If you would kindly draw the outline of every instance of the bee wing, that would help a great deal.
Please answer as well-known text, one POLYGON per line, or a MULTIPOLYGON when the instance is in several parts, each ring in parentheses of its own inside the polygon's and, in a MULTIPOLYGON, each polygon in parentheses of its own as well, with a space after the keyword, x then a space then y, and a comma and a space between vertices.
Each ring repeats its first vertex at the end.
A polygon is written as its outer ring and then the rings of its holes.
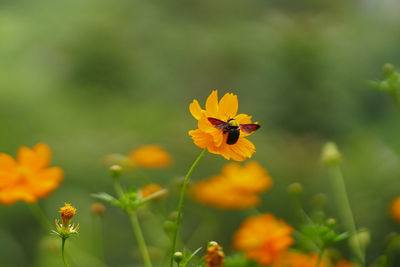
POLYGON ((240 128, 244 133, 248 133, 249 134, 255 131, 260 128, 260 125, 258 124, 240 124, 240 128))
POLYGON ((210 117, 208 117, 208 121, 218 129, 224 129, 228 124, 228 123, 218 119, 210 117))

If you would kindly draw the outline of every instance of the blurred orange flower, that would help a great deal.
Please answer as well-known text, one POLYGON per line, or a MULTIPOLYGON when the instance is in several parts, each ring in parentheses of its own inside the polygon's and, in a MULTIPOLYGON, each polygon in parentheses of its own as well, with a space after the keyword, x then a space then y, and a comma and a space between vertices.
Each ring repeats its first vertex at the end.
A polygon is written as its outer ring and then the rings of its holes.
POLYGON ((234 234, 233 245, 235 249, 245 252, 247 258, 255 260, 261 265, 268 265, 274 262, 293 242, 291 235, 293 228, 282 220, 277 218, 271 214, 266 213, 261 215, 248 218, 242 224, 238 231, 234 234))
POLYGON ((242 166, 236 163, 229 163, 223 168, 221 174, 195 184, 192 190, 192 194, 195 199, 202 203, 225 209, 242 209, 254 207, 260 202, 260 200, 257 194, 268 189, 272 184, 272 180, 265 169, 261 167, 261 165, 254 161, 252 161, 242 166))
POLYGON ((393 219, 399 222, 400 222, 400 196, 398 197, 396 197, 392 202, 390 206, 390 210, 389 210, 391 215, 393 219))
MULTIPOLYGON (((314 254, 304 254, 297 252, 289 251, 287 251, 283 253, 273 262, 272 267, 313 267, 317 266, 318 262, 318 255, 314 254)), ((327 265, 322 260, 318 266, 323 267, 327 265)))
POLYGON ((172 157, 163 149, 159 146, 155 145, 147 145, 141 147, 138 149, 131 152, 129 156, 133 164, 145 168, 159 168, 168 167, 172 162, 172 157))
POLYGON ((189 134, 197 146, 201 148, 207 148, 210 153, 219 154, 228 160, 231 159, 238 161, 243 161, 247 158, 250 158, 255 151, 255 145, 244 137, 251 135, 242 131, 241 131, 237 142, 231 145, 227 144, 227 134, 224 134, 222 129, 217 128, 211 124, 208 118, 214 118, 225 122, 233 118, 238 124, 247 124, 251 123, 251 116, 244 114, 237 114, 238 104, 237 95, 230 93, 224 95, 218 103, 218 90, 214 90, 207 99, 204 111, 201 107, 196 99, 190 105, 189 109, 193 117, 198 120, 198 129, 189 131, 189 134))
POLYGON ((167 197, 167 192, 163 189, 166 189, 165 188, 157 184, 152 183, 154 184, 149 184, 139 190, 139 194, 141 198, 146 198, 162 190, 164 190, 164 192, 166 193, 163 193, 153 199, 162 199, 166 197, 167 197))
POLYGON ((29 203, 36 202, 38 198, 42 198, 45 197, 58 187, 63 177, 63 172, 61 168, 57 167, 48 167, 51 159, 51 152, 48 146, 42 143, 38 143, 32 150, 26 147, 21 147, 18 152, 18 159, 16 160, 7 154, 3 153, 0 153, 0 202, 4 204, 11 204, 17 201, 22 200, 29 203))
POLYGON ((359 267, 359 265, 354 264, 346 260, 342 260, 338 261, 335 265, 335 267, 359 267))
POLYGON ((217 242, 213 241, 210 241, 208 245, 206 250, 206 254, 204 257, 204 259, 206 263, 205 267, 214 267, 223 266, 224 264, 225 259, 225 255, 222 248, 217 242))

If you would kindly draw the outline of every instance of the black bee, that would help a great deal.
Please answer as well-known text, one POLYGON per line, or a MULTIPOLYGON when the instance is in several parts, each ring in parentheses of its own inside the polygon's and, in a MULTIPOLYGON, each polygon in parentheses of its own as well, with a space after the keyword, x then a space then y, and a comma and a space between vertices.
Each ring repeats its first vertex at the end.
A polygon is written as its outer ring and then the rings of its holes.
POLYGON ((208 118, 209 121, 213 126, 214 124, 215 128, 223 130, 224 134, 228 133, 227 139, 226 142, 228 145, 232 145, 236 143, 238 141, 240 134, 240 130, 246 133, 251 133, 260 128, 260 124, 239 124, 236 120, 232 119, 230 119, 226 122, 215 118, 209 117, 208 118))

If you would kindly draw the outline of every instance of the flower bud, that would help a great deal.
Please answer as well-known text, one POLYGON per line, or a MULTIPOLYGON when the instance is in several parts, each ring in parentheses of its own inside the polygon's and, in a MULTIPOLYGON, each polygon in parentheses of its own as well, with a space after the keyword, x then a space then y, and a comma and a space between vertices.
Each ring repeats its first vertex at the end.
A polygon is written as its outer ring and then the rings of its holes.
POLYGON ((297 183, 293 183, 288 186, 287 190, 290 195, 297 196, 302 194, 303 192, 303 188, 301 184, 296 182, 297 183))
POLYGON ((362 247, 364 248, 368 246, 370 242, 370 234, 368 230, 366 229, 364 229, 359 232, 353 235, 349 240, 350 245, 355 247, 356 245, 357 247, 357 243, 362 247))
POLYGON ((172 221, 168 220, 164 222, 163 227, 164 231, 167 233, 172 233, 176 226, 176 224, 172 221))
POLYGON ((106 208, 103 204, 99 202, 97 202, 93 203, 90 207, 90 211, 91 213, 96 215, 100 215, 100 216, 104 214, 106 210, 106 208))
POLYGON ((320 207, 325 205, 327 201, 327 197, 326 194, 320 193, 316 195, 315 195, 313 199, 312 200, 312 204, 315 206, 320 207))
POLYGON ((390 63, 386 63, 385 65, 384 63, 383 70, 383 71, 385 75, 389 75, 393 73, 395 69, 394 70, 394 65, 390 63))
MULTIPOLYGON (((176 221, 178 216, 178 211, 174 211, 169 214, 169 219, 173 221, 176 221)), ((181 217, 182 219, 182 215, 181 213, 181 217)))
POLYGON ((341 155, 338 149, 336 144, 333 142, 329 142, 325 144, 322 150, 322 152, 321 159, 324 164, 329 165, 336 165, 340 163, 341 159, 341 155))
POLYGON ((122 173, 122 167, 119 165, 113 165, 109 168, 110 174, 111 176, 116 179, 120 177, 122 173))
POLYGON ((174 261, 178 264, 183 260, 183 253, 178 251, 179 252, 175 252, 173 257, 174 261))
POLYGON ((326 221, 326 225, 333 228, 334 227, 336 226, 337 222, 334 218, 328 218, 326 221))

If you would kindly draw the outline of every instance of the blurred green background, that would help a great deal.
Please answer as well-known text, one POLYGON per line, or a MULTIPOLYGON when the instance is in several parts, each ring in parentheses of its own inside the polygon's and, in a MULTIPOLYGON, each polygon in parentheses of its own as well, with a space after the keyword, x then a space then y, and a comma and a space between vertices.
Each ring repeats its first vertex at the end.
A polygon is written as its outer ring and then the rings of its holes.
MULTIPOLYGON (((15 155, 19 145, 31 146, 41 141, 47 143, 53 151, 53 165, 60 166, 65 170, 65 180, 57 190, 39 203, 51 221, 58 216, 58 209, 67 200, 79 209, 75 221, 81 224, 80 236, 70 241, 71 266, 102 266, 94 257, 99 257, 98 233, 104 233, 105 259, 107 266, 141 266, 140 256, 126 214, 108 205, 102 230, 99 220, 90 214, 89 207, 94 201, 90 194, 96 192, 112 192, 112 182, 99 160, 108 153, 126 153, 144 144, 160 144, 174 156, 174 165, 169 169, 143 171, 138 175, 129 171, 122 179, 126 186, 139 186, 151 181, 172 186, 169 199, 141 208, 140 217, 156 265, 162 266, 169 242, 162 229, 163 222, 177 206, 176 178, 183 176, 200 150, 192 142, 186 131, 197 127, 189 112, 188 105, 195 97, 203 105, 211 90, 218 89, 220 97, 227 92, 239 94, 240 112, 251 114, 263 127, 250 138, 256 145, 257 151, 253 158, 267 168, 274 181, 274 186, 262 196, 263 202, 258 210, 273 213, 289 222, 294 221, 286 186, 294 181, 304 184, 304 204, 307 209, 316 193, 326 193, 328 197, 327 211, 330 216, 337 217, 327 172, 318 161, 322 144, 329 140, 337 142, 344 156, 343 169, 357 225, 370 229, 372 242, 368 249, 368 262, 372 261, 384 251, 386 234, 399 229, 399 225, 391 221, 387 211, 390 201, 400 193, 400 164, 399 113, 389 97, 372 89, 366 81, 382 78, 381 67, 385 62, 400 63, 400 5, 396 0, 362 1, 279 0, 267 1, 261 0, 249 1, 207 0, 192 2, 152 0, 148 1, 71 0, 67 2, 43 0, 33 1, 1 0, 0 8, 0 151, 15 155)), ((0 206, 0 267, 41 266, 62 266, 57 239, 47 238, 23 202, 9 206, 0 206)), ((195 249, 210 240, 218 240, 230 254, 232 234, 249 214, 245 211, 221 211, 202 206, 188 199, 185 203, 182 238, 190 249, 195 249)), ((193 181, 217 174, 226 162, 221 156, 207 154, 193 175, 193 181)))

